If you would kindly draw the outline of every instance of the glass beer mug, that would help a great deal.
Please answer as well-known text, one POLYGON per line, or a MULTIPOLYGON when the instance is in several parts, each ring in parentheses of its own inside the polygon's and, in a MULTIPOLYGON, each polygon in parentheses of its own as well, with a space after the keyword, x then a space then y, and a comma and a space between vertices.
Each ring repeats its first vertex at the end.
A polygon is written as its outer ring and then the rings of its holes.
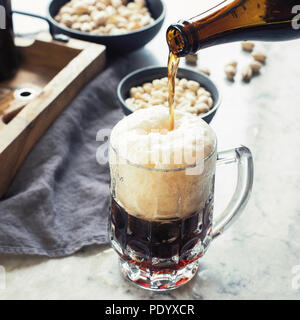
POLYGON ((127 279, 141 287, 152 290, 162 291, 176 288, 188 282, 196 274, 199 258, 203 256, 212 240, 221 234, 242 211, 248 201, 253 181, 253 162, 250 150, 246 147, 242 146, 223 152, 217 152, 217 141, 214 131, 203 121, 194 116, 183 116, 196 123, 190 123, 186 129, 180 121, 180 115, 176 113, 176 123, 183 128, 174 129, 174 133, 159 133, 164 124, 163 120, 157 128, 157 122, 145 119, 156 117, 160 118, 167 117, 167 111, 158 111, 157 106, 155 111, 148 109, 137 111, 119 122, 112 132, 110 146, 111 197, 110 236, 112 246, 120 257, 121 272, 127 279), (146 143, 150 131, 154 132, 153 137, 163 137, 162 149, 165 153, 168 136, 174 135, 178 139, 177 129, 188 139, 182 145, 196 146, 199 141, 205 140, 207 144, 198 144, 201 151, 201 157, 193 164, 181 163, 156 166, 151 162, 144 161, 142 165, 140 159, 158 148, 159 143, 154 139, 152 145, 146 143), (235 164, 238 169, 238 178, 235 192, 228 206, 222 214, 213 219, 214 187, 216 166, 220 164, 235 164), (200 132, 201 138, 193 142, 193 128, 201 128, 200 132), (121 150, 126 144, 127 150, 126 154, 121 150), (141 129, 145 124, 151 127, 141 129), (130 137, 125 137, 128 132, 130 137))

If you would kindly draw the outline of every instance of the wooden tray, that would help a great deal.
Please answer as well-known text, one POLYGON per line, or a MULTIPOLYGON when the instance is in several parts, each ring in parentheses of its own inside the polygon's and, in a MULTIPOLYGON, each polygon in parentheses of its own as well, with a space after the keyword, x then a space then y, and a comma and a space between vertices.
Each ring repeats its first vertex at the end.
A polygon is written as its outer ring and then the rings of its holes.
POLYGON ((72 39, 67 43, 52 41, 49 35, 40 35, 32 45, 22 48, 24 59, 23 64, 14 78, 8 81, 0 82, 0 198, 4 195, 12 180, 26 157, 33 147, 57 117, 67 106, 85 84, 101 71, 105 65, 105 50, 104 46, 72 39))

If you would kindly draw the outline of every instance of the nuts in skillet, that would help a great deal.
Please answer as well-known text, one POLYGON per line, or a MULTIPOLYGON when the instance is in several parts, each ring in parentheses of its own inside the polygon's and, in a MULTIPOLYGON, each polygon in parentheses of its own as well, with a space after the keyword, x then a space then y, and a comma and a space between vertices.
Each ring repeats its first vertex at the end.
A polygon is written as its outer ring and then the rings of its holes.
MULTIPOLYGON (((177 110, 197 115, 202 115, 208 112, 213 106, 213 100, 210 92, 205 89, 206 88, 201 87, 199 83, 195 81, 183 78, 181 79, 176 79, 174 106, 177 110)), ((151 82, 144 83, 142 86, 134 87, 130 89, 130 97, 125 102, 128 107, 133 111, 143 108, 146 108, 157 105, 168 107, 168 79, 166 78, 156 79, 151 82)))
POLYGON ((131 2, 127 0, 71 0, 62 7, 55 18, 56 21, 65 26, 72 29, 98 35, 113 34, 122 34, 136 30, 146 26, 154 22, 144 0, 135 0, 131 2))

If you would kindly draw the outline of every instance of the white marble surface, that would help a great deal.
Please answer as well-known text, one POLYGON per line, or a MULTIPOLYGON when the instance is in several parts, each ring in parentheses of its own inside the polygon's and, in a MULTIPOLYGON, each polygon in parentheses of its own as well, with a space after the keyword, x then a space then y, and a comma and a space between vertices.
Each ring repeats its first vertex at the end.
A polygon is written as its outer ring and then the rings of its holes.
MULTIPOLYGON (((207 49, 200 54, 200 65, 209 67, 223 97, 223 102, 212 124, 218 136, 220 151, 243 143, 252 150, 255 163, 255 177, 252 197, 241 218, 223 235, 214 242, 200 263, 200 269, 194 280, 185 286, 169 293, 160 294, 148 292, 133 286, 123 279, 119 273, 116 254, 106 246, 97 246, 86 248, 73 256, 60 259, 50 259, 39 257, 32 257, 0 255, 0 264, 6 268, 6 289, 0 289, 0 299, 195 299, 300 299, 300 288, 297 290, 296 266, 300 264, 300 147, 300 89, 299 85, 300 73, 299 61, 300 41, 277 43, 257 43, 257 47, 265 51, 269 58, 260 76, 253 79, 250 84, 241 83, 239 75, 235 83, 229 83, 224 79, 223 70, 224 64, 230 60, 237 59, 240 67, 250 60, 249 56, 241 51, 238 43, 207 49)), ((166 64, 167 50, 160 50, 164 45, 164 29, 158 38, 153 41, 146 48, 131 55, 128 63, 134 63, 138 67, 152 63, 166 64)), ((216 186, 216 215, 224 208, 233 191, 235 180, 235 169, 231 167, 218 168, 216 186)), ((179 18, 188 9, 193 13, 198 12, 193 0, 179 1, 167 0, 167 4, 171 3, 166 24, 179 18)), ((23 0, 15 0, 15 5, 20 5, 23 0)), ((44 1, 38 1, 41 7, 44 1)))

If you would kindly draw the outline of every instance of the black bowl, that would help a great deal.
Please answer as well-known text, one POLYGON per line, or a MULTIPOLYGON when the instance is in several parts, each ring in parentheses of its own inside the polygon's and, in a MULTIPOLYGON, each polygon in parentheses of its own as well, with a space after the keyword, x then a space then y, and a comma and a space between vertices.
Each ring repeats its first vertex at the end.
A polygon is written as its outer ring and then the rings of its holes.
POLYGON ((165 18, 165 6, 162 0, 146 0, 147 5, 150 12, 155 21, 150 25, 128 33, 117 35, 95 35, 84 32, 74 30, 63 26, 57 22, 54 18, 57 14, 62 6, 70 0, 52 0, 49 5, 48 10, 48 18, 55 34, 63 34, 81 40, 93 42, 100 44, 106 45, 108 48, 121 53, 124 53, 132 51, 142 47, 152 40, 157 34, 161 28, 165 18))
MULTIPOLYGON (((123 110, 126 116, 133 112, 126 104, 125 101, 129 96, 129 92, 132 87, 139 86, 147 82, 151 82, 155 79, 159 79, 167 76, 167 67, 147 67, 133 72, 126 76, 119 84, 117 94, 123 110)), ((188 69, 183 68, 179 68, 177 74, 178 79, 185 78, 189 80, 193 80, 198 82, 203 87, 211 93, 214 103, 212 108, 205 114, 200 117, 208 123, 210 123, 213 118, 214 117, 221 102, 221 99, 219 91, 213 81, 207 76, 202 73, 198 72, 188 69)))

